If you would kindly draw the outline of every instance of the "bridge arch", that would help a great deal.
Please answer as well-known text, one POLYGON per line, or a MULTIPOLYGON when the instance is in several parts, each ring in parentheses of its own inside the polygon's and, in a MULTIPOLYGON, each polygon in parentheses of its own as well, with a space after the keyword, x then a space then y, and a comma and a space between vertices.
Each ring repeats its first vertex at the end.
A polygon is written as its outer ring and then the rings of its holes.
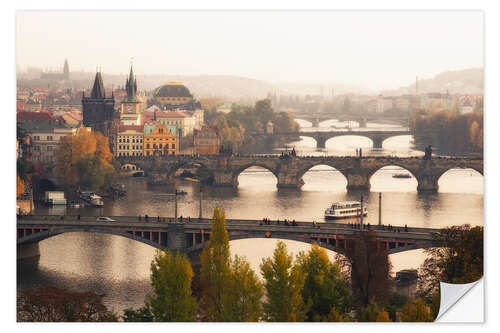
POLYGON ((467 188, 468 193, 475 190, 482 193, 483 191, 484 177, 482 171, 472 167, 453 167, 439 173, 437 177, 437 183, 440 189, 444 190, 444 192, 452 192, 457 193, 463 191, 460 189, 467 188), (460 179, 460 187, 457 186, 456 182, 448 178, 455 172, 459 172, 460 179), (481 175, 480 186, 478 183, 478 175, 481 175))
POLYGON ((252 167, 258 167, 266 170, 272 173, 274 176, 276 180, 276 184, 278 183, 279 177, 279 171, 269 166, 264 163, 254 162, 253 162, 241 166, 235 169, 232 174, 232 182, 236 188, 239 184, 239 180, 238 179, 241 174, 242 173, 246 170, 252 167))
POLYGON ((151 246, 157 249, 163 250, 165 247, 154 241, 123 231, 118 231, 110 229, 103 227, 94 227, 90 228, 81 226, 83 227, 59 228, 52 230, 46 230, 38 232, 32 234, 18 239, 17 242, 17 246, 21 246, 26 244, 37 243, 49 238, 66 233, 79 232, 97 233, 113 235, 120 236, 143 243, 151 246))
MULTIPOLYGON (((416 174, 417 174, 416 170, 412 170, 406 166, 402 164, 395 162, 396 163, 391 163, 372 170, 370 172, 368 177, 369 179, 370 185, 373 186, 373 180, 374 176, 377 177, 376 174, 380 174, 380 172, 384 169, 388 170, 387 169, 391 167, 397 167, 403 169, 405 172, 396 171, 392 174, 399 173, 403 174, 408 172, 411 178, 410 178, 414 183, 414 190, 417 191, 418 185, 418 180, 416 174)), ((395 184, 394 182, 398 180, 396 179, 392 179, 395 181, 388 184, 389 186, 395 184)), ((380 192, 377 188, 373 189, 380 192)))
MULTIPOLYGON (((368 149, 375 146, 375 142, 369 135, 365 135, 361 132, 357 133, 353 133, 345 132, 346 133, 342 133, 333 135, 327 135, 324 139, 323 147, 327 148, 326 147, 327 143, 332 141, 333 140, 341 138, 351 138, 355 137, 359 138, 363 138, 363 140, 366 140, 366 144, 356 145, 355 146, 359 148, 360 147, 366 149, 368 149)), ((317 141, 318 143, 319 145, 319 141, 317 141)))
MULTIPOLYGON (((298 178, 303 180, 307 191, 307 185, 313 183, 307 181, 308 176, 313 176, 312 173, 316 169, 318 169, 323 166, 331 168, 331 169, 327 171, 338 172, 339 176, 335 175, 329 176, 328 174, 328 178, 323 179, 323 183, 327 183, 329 187, 332 181, 339 185, 338 190, 341 191, 345 191, 348 181, 347 177, 338 169, 334 165, 327 163, 319 162, 318 164, 312 165, 307 167, 307 169, 303 169, 299 172, 299 176, 298 178)), ((332 190, 330 187, 328 191, 332 190)), ((334 188, 337 190, 337 187, 334 188)))
POLYGON ((412 135, 410 134, 403 134, 399 135, 395 135, 384 138, 381 141, 381 148, 384 148, 384 145, 388 140, 400 137, 409 137, 409 143, 410 143, 412 135))

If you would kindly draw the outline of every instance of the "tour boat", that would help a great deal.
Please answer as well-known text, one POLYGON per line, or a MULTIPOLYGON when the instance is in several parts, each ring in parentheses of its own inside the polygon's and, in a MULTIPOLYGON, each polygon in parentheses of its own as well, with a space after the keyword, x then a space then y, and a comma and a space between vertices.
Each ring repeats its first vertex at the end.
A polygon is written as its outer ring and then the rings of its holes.
POLYGON ((85 201, 91 205, 95 207, 103 207, 104 205, 102 197, 101 197, 93 192, 87 191, 79 191, 80 198, 85 201))
MULTIPOLYGON (((358 201, 347 201, 345 202, 339 202, 333 203, 330 207, 325 210, 325 219, 338 219, 343 218, 356 217, 360 216, 361 212, 361 203, 358 201)), ((363 206, 363 211, 364 211, 363 215, 366 216, 367 214, 367 208, 363 206)))
POLYGON ((411 175, 407 173, 396 173, 398 174, 393 174, 392 177, 395 178, 411 178, 411 175))

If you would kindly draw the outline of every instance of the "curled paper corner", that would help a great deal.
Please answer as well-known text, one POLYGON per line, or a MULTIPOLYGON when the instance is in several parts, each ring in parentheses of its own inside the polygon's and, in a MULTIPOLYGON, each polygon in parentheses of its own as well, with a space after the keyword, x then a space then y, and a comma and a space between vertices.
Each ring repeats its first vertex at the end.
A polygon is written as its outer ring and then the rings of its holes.
POLYGON ((440 282, 440 291, 441 295, 440 302, 440 307, 438 315, 435 320, 437 322, 484 322, 483 309, 484 290, 483 287, 483 278, 482 278, 474 282, 466 284, 452 284, 440 282), (469 300, 466 294, 473 294, 469 300), (475 292, 472 293, 473 287, 475 292), (478 288, 474 288, 477 284, 478 288), (457 312, 456 315, 452 312, 457 312))

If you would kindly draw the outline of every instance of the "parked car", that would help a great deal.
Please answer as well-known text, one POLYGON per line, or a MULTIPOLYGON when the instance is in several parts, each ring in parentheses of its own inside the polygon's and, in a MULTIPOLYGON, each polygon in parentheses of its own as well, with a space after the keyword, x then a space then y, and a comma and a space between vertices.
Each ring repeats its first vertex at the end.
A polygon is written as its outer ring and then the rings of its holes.
POLYGON ((97 221, 104 222, 115 222, 115 220, 108 217, 99 217, 98 216, 97 221))

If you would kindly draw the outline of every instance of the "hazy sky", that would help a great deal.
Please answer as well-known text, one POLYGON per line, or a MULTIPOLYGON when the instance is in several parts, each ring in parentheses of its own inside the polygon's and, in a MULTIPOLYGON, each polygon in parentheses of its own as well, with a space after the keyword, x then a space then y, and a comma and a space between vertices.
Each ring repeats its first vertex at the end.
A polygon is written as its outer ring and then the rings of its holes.
POLYGON ((23 68, 30 66, 61 68, 64 58, 68 58, 71 70, 95 71, 96 65, 100 64, 104 73, 126 74, 133 56, 136 74, 166 74, 195 75, 202 74, 243 76, 275 82, 354 84, 373 89, 396 88, 413 82, 416 75, 427 79, 442 71, 483 66, 483 16, 481 12, 438 11, 402 12, 274 11, 226 12, 206 11, 187 12, 183 11, 63 12, 22 12, 17 13, 17 63, 23 68))

